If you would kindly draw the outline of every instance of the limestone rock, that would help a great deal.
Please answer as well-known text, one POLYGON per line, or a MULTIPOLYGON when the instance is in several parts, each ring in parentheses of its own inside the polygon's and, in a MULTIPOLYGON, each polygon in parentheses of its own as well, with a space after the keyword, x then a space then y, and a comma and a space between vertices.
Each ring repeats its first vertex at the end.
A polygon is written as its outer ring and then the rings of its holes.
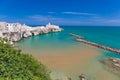
POLYGON ((87 76, 84 74, 82 74, 79 76, 80 80, 88 80, 87 76))
POLYGON ((24 39, 25 38, 32 36, 32 33, 30 31, 26 31, 23 35, 24 39))
POLYGON ((14 42, 18 41, 22 39, 22 34, 19 32, 12 32, 10 35, 10 39, 9 37, 10 41, 14 41, 14 42))
POLYGON ((40 26, 34 27, 28 26, 24 24, 16 23, 12 23, 0 22, 0 37, 3 38, 5 37, 9 39, 7 40, 14 41, 18 41, 22 39, 22 38, 26 38, 33 35, 35 36, 41 34, 45 34, 51 32, 58 32, 62 30, 60 27, 55 25, 51 25, 50 23, 48 24, 44 27, 45 26, 40 26))
POLYGON ((46 28, 51 32, 55 32, 62 31, 61 27, 60 29, 59 26, 53 25, 51 25, 50 23, 46 25, 46 28))

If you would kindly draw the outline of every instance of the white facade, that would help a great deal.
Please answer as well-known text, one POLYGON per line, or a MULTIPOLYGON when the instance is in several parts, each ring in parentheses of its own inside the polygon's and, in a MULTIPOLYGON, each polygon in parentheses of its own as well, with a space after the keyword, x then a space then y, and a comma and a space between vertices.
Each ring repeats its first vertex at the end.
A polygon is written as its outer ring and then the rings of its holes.
POLYGON ((35 35, 43 34, 51 32, 57 32, 63 30, 60 28, 58 27, 60 26, 52 25, 50 23, 45 26, 41 26, 35 27, 28 26, 24 24, 16 23, 12 23, 0 22, 0 37, 6 37, 10 39, 10 40, 17 41, 24 37, 32 36, 32 34, 35 35))
POLYGON ((0 37, 3 37, 3 35, 1 31, 0 32, 0 37))

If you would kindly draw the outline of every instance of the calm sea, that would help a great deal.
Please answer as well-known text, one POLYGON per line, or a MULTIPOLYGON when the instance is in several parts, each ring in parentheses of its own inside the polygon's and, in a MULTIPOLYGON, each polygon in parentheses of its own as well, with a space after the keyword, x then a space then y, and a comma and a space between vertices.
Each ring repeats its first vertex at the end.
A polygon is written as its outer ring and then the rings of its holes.
MULTIPOLYGON (((89 26, 61 26, 64 30, 65 31, 55 33, 45 34, 37 36, 33 36, 22 40, 15 44, 19 46, 20 50, 21 49, 25 52, 30 53, 34 55, 42 56, 43 55, 48 55, 47 58, 49 58, 49 55, 59 55, 59 54, 63 56, 67 53, 67 54, 69 58, 69 51, 71 51, 74 55, 74 52, 79 54, 81 47, 91 47, 78 42, 76 42, 76 39, 68 34, 70 33, 74 33, 85 37, 85 39, 91 41, 101 44, 109 46, 120 49, 120 27, 110 26, 93 26, 95 27, 89 26)), ((120 80, 119 76, 113 73, 104 67, 99 61, 99 59, 103 59, 109 57, 115 57, 120 58, 120 55, 110 52, 101 49, 95 48, 93 48, 100 52, 98 56, 94 55, 85 60, 82 60, 81 63, 73 64, 75 66, 71 66, 71 68, 69 68, 70 66, 59 67, 55 65, 56 68, 50 67, 50 69, 54 70, 59 71, 66 74, 67 76, 76 77, 80 74, 83 73, 87 74, 90 78, 90 80, 120 80)), ((53 62, 55 61, 51 62, 51 65, 52 65, 57 64, 53 62)), ((61 63, 59 59, 58 62, 58 63, 60 62, 61 64, 62 60, 61 58, 61 63)), ((86 56, 80 53, 81 54, 80 57, 82 56, 86 56)), ((48 64, 48 67, 50 64, 49 64, 46 62, 45 64, 48 64)), ((85 54, 89 54, 89 52, 85 54)), ((53 59, 56 60, 57 62, 57 59, 53 59)), ((73 59, 75 58, 70 58, 73 59)))

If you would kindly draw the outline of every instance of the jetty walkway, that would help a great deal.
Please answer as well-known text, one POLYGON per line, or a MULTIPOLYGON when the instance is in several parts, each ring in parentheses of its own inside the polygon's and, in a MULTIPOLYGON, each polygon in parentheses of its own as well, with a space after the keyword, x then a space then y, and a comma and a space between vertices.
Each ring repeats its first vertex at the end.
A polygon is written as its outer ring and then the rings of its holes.
POLYGON ((93 42, 87 41, 89 40, 84 40, 83 37, 79 38, 80 37, 77 38, 78 37, 76 36, 80 36, 72 33, 71 32, 72 35, 70 36, 76 37, 77 39, 75 39, 79 42, 83 42, 82 43, 96 47, 106 50, 112 52, 120 54, 120 49, 114 48, 107 46, 103 45, 93 42))

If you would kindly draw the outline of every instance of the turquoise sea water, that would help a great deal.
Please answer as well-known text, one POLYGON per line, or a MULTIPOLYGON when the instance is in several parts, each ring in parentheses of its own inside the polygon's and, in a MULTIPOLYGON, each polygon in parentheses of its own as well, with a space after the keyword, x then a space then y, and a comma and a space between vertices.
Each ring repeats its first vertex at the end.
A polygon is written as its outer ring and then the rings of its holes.
MULTIPOLYGON (((86 27, 74 27, 76 28, 72 27, 71 28, 70 30, 69 29, 69 27, 65 28, 67 30, 69 30, 68 32, 69 33, 70 32, 78 34, 85 37, 85 39, 91 41, 101 44, 115 48, 116 48, 120 49, 120 45, 119 40, 120 42, 120 36, 119 38, 120 34, 120 27, 110 26, 112 27, 106 26, 108 27, 103 26, 105 27, 101 26, 97 27, 99 26, 90 27, 88 26, 86 27)), ((109 53, 109 54, 104 55, 107 57, 111 56, 120 58, 120 55, 114 54, 110 52, 106 52, 109 53)))
MULTIPOLYGON (((37 36, 33 36, 22 40, 17 43, 16 43, 20 49, 21 49, 25 52, 33 54, 37 54, 38 55, 55 53, 56 54, 65 54, 65 52, 73 49, 73 52, 75 48, 78 48, 84 46, 88 46, 81 43, 75 41, 76 39, 70 36, 69 33, 73 33, 78 34, 85 37, 85 39, 90 41, 97 42, 97 43, 109 46, 120 49, 120 27, 116 27, 112 26, 111 27, 105 26, 107 27, 101 26, 93 26, 95 27, 89 26, 61 26, 64 30, 65 31, 55 33, 45 34, 37 36)), ((98 71, 102 69, 100 68, 101 64, 97 61, 98 58, 101 59, 108 57, 115 57, 120 58, 120 55, 100 49, 97 48, 98 51, 100 51, 100 56, 98 56, 94 58, 91 59, 90 62, 89 62, 83 65, 89 66, 88 65, 92 63, 94 64, 91 67, 97 66, 96 67, 98 71)), ((81 71, 82 72, 88 73, 88 77, 89 76, 93 78, 90 80, 101 80, 96 78, 94 74, 98 73, 92 72, 91 71, 93 70, 86 70, 90 67, 85 67, 87 68, 85 70, 81 71)), ((112 72, 110 75, 108 73, 108 77, 112 75, 112 72)), ((112 78, 113 77, 115 77, 117 76, 113 74, 112 78)), ((100 79, 104 80, 106 78, 102 78, 100 79)), ((68 70, 65 70, 62 72, 66 71, 70 71, 68 70)), ((101 70, 101 74, 104 74, 102 72, 101 70)), ((83 67, 84 66, 79 66, 79 67, 83 67)), ((113 80, 111 77, 111 79, 108 80, 113 80)), ((119 80, 120 78, 119 79, 115 78, 117 80, 119 80)), ((96 74, 97 78, 100 74, 97 76, 96 74)), ((77 75, 76 73, 75 76, 77 75)), ((104 72, 104 69, 103 70, 104 72)), ((79 71, 80 72, 80 69, 79 71)))

